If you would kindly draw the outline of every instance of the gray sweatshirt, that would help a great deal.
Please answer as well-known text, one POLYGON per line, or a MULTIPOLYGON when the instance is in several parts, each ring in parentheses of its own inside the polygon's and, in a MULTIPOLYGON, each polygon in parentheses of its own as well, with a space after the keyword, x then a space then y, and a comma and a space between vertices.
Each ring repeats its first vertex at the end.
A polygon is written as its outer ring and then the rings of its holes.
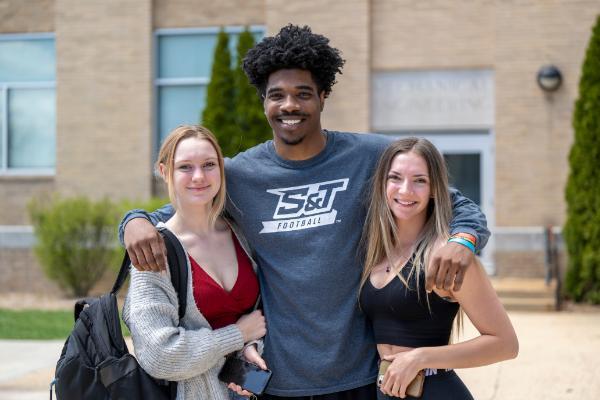
MULTIPOLYGON (((228 200, 227 209, 241 229, 252 249, 258 265, 264 311, 267 321, 264 358, 274 374, 266 392, 280 396, 299 396, 316 395, 352 389, 374 382, 376 374, 376 349, 371 328, 357 306, 358 289, 362 263, 357 251, 366 213, 368 184, 380 155, 390 141, 386 136, 344 133, 328 131, 326 148, 313 158, 301 161, 284 160, 277 155, 271 140, 239 154, 226 162, 228 200)), ((454 214, 451 230, 471 233, 477 236, 480 249, 489 237, 484 216, 476 205, 456 192, 453 192, 454 214)), ((169 219, 173 208, 167 206, 151 214, 136 209, 126 215, 121 227, 131 218, 144 217, 153 221, 169 219)))

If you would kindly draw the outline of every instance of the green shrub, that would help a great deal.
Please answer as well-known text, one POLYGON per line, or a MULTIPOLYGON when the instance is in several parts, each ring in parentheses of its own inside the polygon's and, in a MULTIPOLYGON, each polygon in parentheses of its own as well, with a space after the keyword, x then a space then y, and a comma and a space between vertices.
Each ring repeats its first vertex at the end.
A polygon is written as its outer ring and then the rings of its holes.
POLYGON ((206 90, 206 106, 203 111, 201 119, 201 124, 211 130, 217 138, 225 156, 236 154, 240 144, 240 137, 235 126, 235 115, 234 82, 233 73, 231 69, 231 57, 229 49, 229 37, 222 29, 218 35, 211 72, 211 79, 206 90))
POLYGON ((229 36, 221 29, 217 41, 211 73, 211 79, 206 91, 206 105, 200 122, 214 133, 222 149, 224 156, 231 157, 272 137, 272 131, 264 115, 262 104, 254 88, 249 82, 242 68, 242 62, 248 50, 254 46, 254 38, 247 27, 240 35, 238 39, 236 65, 234 69, 231 68, 231 57, 229 47, 229 36))
POLYGON ((29 213, 34 226, 36 239, 35 253, 47 276, 72 295, 79 297, 86 296, 94 285, 101 279, 108 267, 116 263, 118 251, 116 244, 116 223, 118 215, 114 204, 107 199, 95 202, 83 197, 64 199, 57 197, 49 200, 34 199, 29 205, 29 213))
POLYGON ((565 282, 565 290, 577 301, 586 301, 600 304, 600 170, 597 165, 600 158, 600 18, 598 16, 590 41, 582 68, 582 74, 579 86, 579 97, 576 101, 573 122, 575 137, 569 156, 570 171, 566 188, 567 216, 564 233, 568 254, 568 266, 565 282))
MULTIPOLYGON (((247 28, 239 36, 237 47, 237 60, 234 72, 235 86, 236 127, 240 138, 241 138, 239 148, 237 152, 243 151, 256 145, 272 138, 272 131, 264 114, 264 109, 256 90, 249 82, 242 68, 243 59, 248 51, 255 45, 254 37, 247 28)), ((233 156, 235 153, 228 155, 233 156)))

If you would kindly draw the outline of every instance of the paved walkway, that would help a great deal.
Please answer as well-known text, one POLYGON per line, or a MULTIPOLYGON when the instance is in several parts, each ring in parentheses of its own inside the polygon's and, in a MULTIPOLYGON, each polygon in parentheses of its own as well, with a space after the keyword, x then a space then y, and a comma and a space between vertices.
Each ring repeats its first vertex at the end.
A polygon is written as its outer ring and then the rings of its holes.
POLYGON ((49 399, 48 387, 52 379, 55 366, 64 344, 64 340, 39 341, 35 340, 0 340, 0 400, 17 400, 49 399))
MULTIPOLYGON (((472 392, 476 400, 563 400, 567 399, 588 400, 600 400, 600 308, 595 310, 532 313, 522 312, 509 312, 510 316, 519 338, 520 346, 519 356, 514 360, 479 368, 458 370, 458 372, 472 392)), ((477 332, 470 324, 465 329, 466 336, 472 336, 477 332)))
MULTIPOLYGON (((563 400, 567 399, 588 400, 600 400, 600 308, 590 310, 568 311, 559 313, 545 312, 532 313, 511 311, 510 315, 520 340, 520 353, 518 359, 490 366, 458 371, 477 400, 563 400)), ((26 341, 0 340, 0 400, 48 399, 48 386, 64 341, 26 341)), ((464 339, 472 337, 477 333, 469 323, 465 325, 464 339)))

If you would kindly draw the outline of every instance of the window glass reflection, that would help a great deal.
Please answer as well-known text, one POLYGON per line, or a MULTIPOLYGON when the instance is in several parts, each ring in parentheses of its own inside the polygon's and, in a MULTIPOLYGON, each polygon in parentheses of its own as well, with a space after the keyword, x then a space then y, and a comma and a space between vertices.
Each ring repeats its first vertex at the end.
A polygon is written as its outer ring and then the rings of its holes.
POLYGON ((20 82, 43 81, 53 81, 55 78, 55 48, 53 39, 36 39, 32 40, 5 40, 0 41, 0 82, 20 82))
POLYGON ((171 130, 180 125, 185 124, 199 124, 201 116, 200 114, 204 107, 206 86, 194 85, 188 86, 167 86, 159 88, 159 123, 160 143, 166 137, 171 130))
POLYGON ((460 190, 465 196, 469 198, 477 204, 481 206, 481 186, 480 154, 443 154, 448 167, 450 185, 460 190))
POLYGON ((8 168, 42 168, 55 167, 55 140, 56 130, 55 89, 10 89, 8 95, 8 109, 10 117, 8 123, 8 168))

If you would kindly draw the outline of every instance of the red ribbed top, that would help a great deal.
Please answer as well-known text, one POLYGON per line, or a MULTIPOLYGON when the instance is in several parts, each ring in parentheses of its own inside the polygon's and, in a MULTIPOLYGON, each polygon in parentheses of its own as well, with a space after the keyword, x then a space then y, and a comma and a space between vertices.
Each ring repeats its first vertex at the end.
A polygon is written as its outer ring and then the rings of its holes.
POLYGON ((238 277, 233 287, 229 293, 203 270, 201 266, 188 254, 191 265, 193 285, 193 293, 196 305, 214 330, 234 323, 244 314, 251 311, 257 299, 259 292, 258 280, 251 263, 246 253, 239 243, 236 237, 232 234, 238 265, 238 277))

